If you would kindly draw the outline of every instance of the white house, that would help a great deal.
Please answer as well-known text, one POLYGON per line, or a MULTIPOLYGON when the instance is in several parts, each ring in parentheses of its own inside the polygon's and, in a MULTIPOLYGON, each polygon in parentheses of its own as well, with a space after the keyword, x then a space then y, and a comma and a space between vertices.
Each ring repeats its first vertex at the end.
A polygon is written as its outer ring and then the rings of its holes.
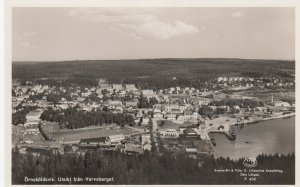
POLYGON ((125 84, 124 86, 126 90, 136 90, 136 88, 134 84, 125 84))
POLYGON ((291 107, 291 106, 288 102, 276 101, 275 104, 275 106, 280 107, 291 107))
POLYGON ((150 121, 149 118, 144 117, 143 119, 142 117, 142 123, 143 125, 147 125, 149 122, 150 121))
POLYGON ((168 138, 178 138, 179 136, 179 132, 174 129, 168 129, 164 131, 160 131, 160 134, 163 136, 161 137, 168 138))
POLYGON ((112 88, 117 90, 121 90, 122 88, 122 84, 112 84, 112 88))
POLYGON ((141 137, 141 143, 142 145, 146 144, 150 144, 151 142, 150 138, 150 134, 142 134, 141 137))
POLYGON ((25 134, 38 135, 39 133, 39 129, 37 128, 28 128, 24 129, 23 133, 25 134))
POLYGON ((109 142, 112 143, 119 143, 126 138, 125 137, 123 134, 119 134, 121 135, 113 135, 109 136, 109 142))
POLYGON ((155 94, 153 90, 142 90, 143 97, 144 96, 153 96, 155 94))
POLYGON ((157 112, 153 114, 153 117, 156 118, 163 118, 164 117, 162 113, 158 112, 157 112))

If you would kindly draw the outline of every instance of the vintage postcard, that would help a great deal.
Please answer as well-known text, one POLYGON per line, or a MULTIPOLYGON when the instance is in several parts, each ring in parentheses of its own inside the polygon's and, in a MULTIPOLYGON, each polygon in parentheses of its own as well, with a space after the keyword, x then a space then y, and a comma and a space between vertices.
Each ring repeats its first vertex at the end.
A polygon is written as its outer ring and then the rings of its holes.
POLYGON ((11 163, 9 167, 12 185, 134 185, 237 185, 295 185, 295 126, 296 112, 295 75, 296 11, 295 6, 267 6, 202 6, 198 4, 194 6, 129 6, 76 6, 65 3, 61 6, 44 6, 41 1, 38 7, 14 4, 9 7, 11 56, 9 64, 11 68, 9 93, 11 145, 9 149, 11 163))

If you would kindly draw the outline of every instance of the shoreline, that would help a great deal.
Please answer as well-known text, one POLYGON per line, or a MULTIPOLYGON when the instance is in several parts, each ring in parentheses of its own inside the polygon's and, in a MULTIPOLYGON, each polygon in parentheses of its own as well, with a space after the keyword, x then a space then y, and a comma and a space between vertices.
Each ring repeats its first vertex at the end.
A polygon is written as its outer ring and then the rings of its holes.
POLYGON ((279 119, 288 118, 295 116, 295 112, 292 113, 283 115, 278 115, 265 118, 254 119, 244 120, 242 123, 238 124, 236 120, 224 121, 210 121, 211 125, 206 131, 208 132, 206 133, 217 132, 229 132, 231 126, 235 126, 249 124, 258 123, 264 121, 279 119), (220 125, 224 126, 224 128, 220 129, 219 128, 220 125))
MULTIPOLYGON (((250 128, 259 130, 256 132, 259 132, 261 127, 267 130, 268 129, 273 129, 273 125, 275 125, 275 129, 276 129, 280 126, 284 125, 287 123, 285 119, 289 121, 288 124, 291 124, 295 119, 295 115, 293 112, 292 114, 281 116, 283 115, 278 116, 274 116, 267 119, 259 120, 258 120, 254 122, 249 122, 247 123, 247 127, 244 127, 245 129, 250 128), (257 125, 258 126, 251 126, 251 124, 256 123, 260 123, 258 122, 262 122, 261 126, 257 125), (268 123, 263 123, 268 121, 270 120, 274 120, 274 122, 268 123), (278 119, 283 119, 281 120, 275 121, 278 119), (266 125, 268 127, 262 127, 266 125)), ((236 152, 239 156, 240 148, 241 147, 229 146, 230 149, 225 148, 227 151, 224 152, 224 149, 219 149, 221 150, 215 149, 215 150, 218 156, 229 157, 235 159, 239 159, 233 157, 237 157, 236 154, 230 156, 230 153, 227 153, 231 151, 236 152)), ((249 141, 243 138, 243 137, 247 134, 243 133, 241 134, 240 135, 241 139, 236 141, 238 142, 237 143, 234 141, 230 143, 226 143, 226 145, 228 144, 240 145, 248 142, 244 142, 244 140, 249 141)), ((275 153, 282 154, 287 154, 291 153, 295 151, 295 149, 292 150, 294 151, 287 151, 289 152, 283 151, 285 152, 275 151, 275 150, 270 152, 264 153, 266 152, 262 152, 259 154, 277 154, 275 153)), ((215 139, 218 146, 222 146, 226 138, 227 141, 227 138, 222 135, 220 139, 220 137, 215 139), (221 142, 220 145, 217 143, 221 142)), ((248 148, 251 152, 251 148, 250 144, 248 148)), ((210 135, 214 138, 215 138, 214 134, 210 135)), ((253 143, 251 139, 249 143, 253 143)), ((236 131, 237 136, 239 135, 238 131, 237 133, 236 131)), ((266 145, 261 145, 264 147, 266 145)), ((269 145, 267 144, 266 144, 267 147, 269 145)), ((253 149, 255 150, 254 146, 253 149)), ((288 126, 291 127, 290 125, 288 126)))
MULTIPOLYGON (((247 124, 247 125, 255 123, 259 123, 260 122, 272 120, 279 119, 290 118, 295 116, 295 113, 291 113, 291 114, 282 115, 276 116, 274 116, 267 118, 252 120, 245 122, 241 123, 241 125, 247 124)), ((236 125, 237 124, 232 124, 228 126, 236 125)))
MULTIPOLYGON (((211 138, 209 134, 212 133, 224 133, 222 134, 230 133, 230 130, 231 126, 237 126, 237 124, 235 123, 229 123, 225 124, 222 124, 226 127, 222 130, 215 130, 213 127, 207 130, 206 135, 207 138, 208 136, 208 141, 210 141, 212 148, 213 146, 214 153, 216 155, 218 155, 218 153, 216 149, 215 148, 212 143, 211 138)), ((242 123, 239 125, 250 125, 255 124, 260 122, 273 120, 280 119, 295 117, 295 112, 292 113, 284 115, 272 116, 267 118, 259 119, 253 119, 242 123)))
POLYGON ((265 121, 280 119, 288 118, 296 116, 295 115, 295 113, 290 113, 290 114, 275 116, 270 117, 261 119, 254 119, 246 121, 240 124, 238 124, 235 122, 230 122, 221 124, 222 125, 224 126, 224 129, 219 129, 217 128, 220 124, 212 124, 214 125, 210 128, 206 130, 206 134, 209 139, 210 139, 209 133, 230 133, 230 128, 233 126, 245 125, 249 125, 265 121))

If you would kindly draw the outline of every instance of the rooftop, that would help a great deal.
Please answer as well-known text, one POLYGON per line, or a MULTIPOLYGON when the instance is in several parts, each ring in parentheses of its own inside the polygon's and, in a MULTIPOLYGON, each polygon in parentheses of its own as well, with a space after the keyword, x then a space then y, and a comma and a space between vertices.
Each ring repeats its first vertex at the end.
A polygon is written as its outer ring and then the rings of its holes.
POLYGON ((85 139, 81 139, 80 142, 81 143, 98 142, 103 142, 103 143, 107 141, 107 137, 105 136, 101 137, 91 138, 85 139))

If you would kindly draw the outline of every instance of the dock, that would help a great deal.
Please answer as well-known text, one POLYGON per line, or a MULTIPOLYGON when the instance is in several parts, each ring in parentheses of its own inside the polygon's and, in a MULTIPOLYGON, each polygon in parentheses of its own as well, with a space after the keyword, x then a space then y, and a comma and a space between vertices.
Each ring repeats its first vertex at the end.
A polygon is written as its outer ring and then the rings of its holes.
POLYGON ((226 137, 230 140, 235 140, 236 138, 236 137, 235 133, 229 132, 231 131, 221 130, 209 130, 208 133, 221 133, 225 134, 226 137))
POLYGON ((225 136, 230 140, 235 140, 236 139, 236 135, 234 133, 228 132, 224 132, 225 136))

